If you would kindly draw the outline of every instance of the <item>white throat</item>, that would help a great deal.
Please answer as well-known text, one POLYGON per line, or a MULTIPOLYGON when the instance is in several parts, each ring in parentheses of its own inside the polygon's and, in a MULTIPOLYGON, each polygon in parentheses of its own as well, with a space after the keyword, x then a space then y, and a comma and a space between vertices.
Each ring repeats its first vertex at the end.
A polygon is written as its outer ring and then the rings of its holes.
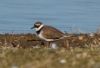
POLYGON ((37 31, 38 31, 45 25, 42 24, 39 28, 35 28, 36 30, 37 31))

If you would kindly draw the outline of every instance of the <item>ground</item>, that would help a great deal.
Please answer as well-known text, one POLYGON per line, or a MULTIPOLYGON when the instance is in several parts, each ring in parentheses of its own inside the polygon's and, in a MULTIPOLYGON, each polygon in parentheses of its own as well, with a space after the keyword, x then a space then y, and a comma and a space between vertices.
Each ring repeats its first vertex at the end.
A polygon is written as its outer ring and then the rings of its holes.
MULTIPOLYGON (((66 45, 70 46, 67 48, 66 48, 62 46, 57 49, 54 49, 47 47, 43 46, 46 45, 45 43, 43 44, 41 44, 41 42, 37 37, 33 36, 35 34, 1 34, 0 37, 0 68, 100 68, 100 42, 99 44, 100 38, 99 40, 100 36, 97 34, 92 35, 80 34, 70 34, 68 38, 67 38, 63 40, 67 40, 66 45), (38 45, 44 45, 42 46, 44 47, 35 48, 33 47, 38 45)), ((61 44, 60 42, 59 44, 61 44)))

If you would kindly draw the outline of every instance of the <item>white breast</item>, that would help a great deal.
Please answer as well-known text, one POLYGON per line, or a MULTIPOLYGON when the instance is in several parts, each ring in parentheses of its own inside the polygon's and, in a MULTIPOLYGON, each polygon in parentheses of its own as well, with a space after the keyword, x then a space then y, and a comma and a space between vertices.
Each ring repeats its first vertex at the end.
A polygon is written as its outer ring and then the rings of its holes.
POLYGON ((39 38, 40 38, 46 41, 55 41, 52 39, 48 39, 43 36, 43 31, 41 31, 39 35, 38 33, 39 38))

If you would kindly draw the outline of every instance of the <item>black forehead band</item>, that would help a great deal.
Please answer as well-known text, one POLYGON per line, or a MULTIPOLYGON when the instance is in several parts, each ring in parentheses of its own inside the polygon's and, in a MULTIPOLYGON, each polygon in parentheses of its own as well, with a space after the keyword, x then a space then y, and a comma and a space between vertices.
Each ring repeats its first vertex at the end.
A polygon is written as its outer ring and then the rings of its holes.
POLYGON ((42 24, 34 24, 34 26, 38 26, 42 24))

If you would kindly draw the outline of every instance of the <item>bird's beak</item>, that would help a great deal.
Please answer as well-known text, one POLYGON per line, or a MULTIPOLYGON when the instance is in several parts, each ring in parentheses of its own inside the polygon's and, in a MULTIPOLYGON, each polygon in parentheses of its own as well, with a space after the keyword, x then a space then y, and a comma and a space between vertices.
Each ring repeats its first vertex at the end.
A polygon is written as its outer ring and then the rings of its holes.
POLYGON ((34 26, 30 28, 32 29, 36 28, 34 27, 34 26))

